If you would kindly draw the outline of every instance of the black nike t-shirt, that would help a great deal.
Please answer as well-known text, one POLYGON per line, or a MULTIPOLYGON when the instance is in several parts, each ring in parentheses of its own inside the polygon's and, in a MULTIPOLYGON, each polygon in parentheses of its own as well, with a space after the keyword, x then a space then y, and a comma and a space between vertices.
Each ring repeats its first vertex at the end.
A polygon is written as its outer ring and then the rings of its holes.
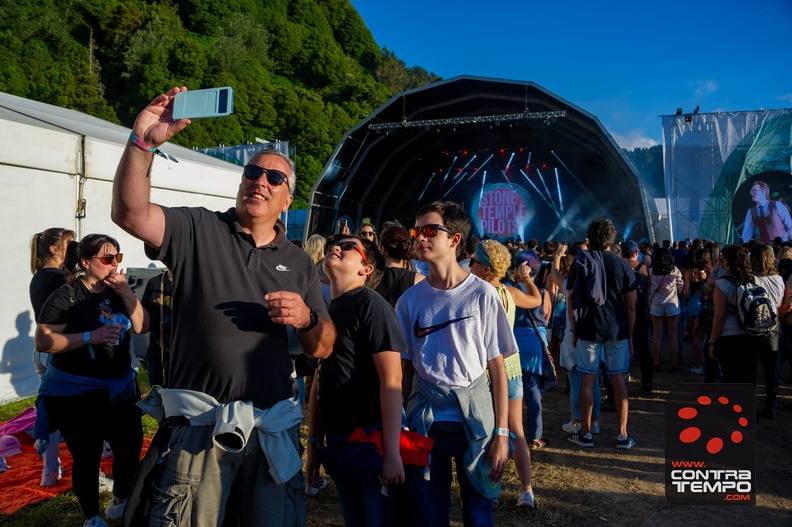
POLYGON ((337 335, 332 355, 320 362, 319 401, 322 422, 325 433, 339 435, 351 433, 357 427, 376 426, 382 424, 379 377, 374 362, 374 355, 388 351, 403 352, 406 347, 394 309, 378 293, 364 287, 352 290, 332 300, 328 307, 329 314, 336 327, 337 335))

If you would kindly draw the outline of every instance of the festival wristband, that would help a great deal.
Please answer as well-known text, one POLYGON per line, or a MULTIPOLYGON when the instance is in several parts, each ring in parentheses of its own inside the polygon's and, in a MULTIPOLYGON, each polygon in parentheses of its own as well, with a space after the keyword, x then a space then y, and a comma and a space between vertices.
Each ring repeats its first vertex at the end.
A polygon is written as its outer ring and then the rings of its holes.
POLYGON ((510 434, 510 432, 508 428, 495 428, 495 433, 500 436, 504 436, 508 437, 510 434))
POLYGON ((130 141, 138 147, 144 151, 151 152, 164 158, 167 160, 172 161, 178 163, 178 160, 174 157, 161 151, 158 148, 152 147, 135 134, 131 133, 129 137, 130 141))

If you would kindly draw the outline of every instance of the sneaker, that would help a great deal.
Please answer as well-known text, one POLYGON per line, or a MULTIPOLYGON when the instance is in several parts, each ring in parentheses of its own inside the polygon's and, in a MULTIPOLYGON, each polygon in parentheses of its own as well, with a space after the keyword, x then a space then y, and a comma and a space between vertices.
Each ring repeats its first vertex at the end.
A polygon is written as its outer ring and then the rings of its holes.
POLYGON ((305 492, 306 496, 312 497, 316 497, 321 490, 325 488, 328 484, 327 478, 321 478, 321 483, 319 487, 314 487, 310 485, 306 485, 305 492))
POLYGON ((517 507, 522 508, 536 509, 536 501, 533 493, 528 491, 521 493, 517 501, 517 507))
POLYGON ((101 459, 104 460, 108 459, 111 457, 113 457, 113 453, 112 449, 107 441, 104 441, 103 453, 102 454, 101 459))
POLYGON ((690 369, 690 371, 691 373, 699 375, 703 375, 704 374, 704 370, 703 366, 696 366, 690 369))
POLYGON ((49 472, 45 469, 43 470, 41 479, 40 484, 41 487, 52 487, 56 486, 57 482, 63 477, 63 467, 59 466, 57 471, 49 472))
POLYGON ((105 510, 105 514, 108 519, 113 521, 117 521, 121 519, 123 515, 126 503, 126 500, 120 503, 116 503, 114 496, 105 510))
POLYGON ((83 527, 108 527, 107 523, 99 516, 95 516, 85 521, 83 527))
POLYGON ((592 434, 600 434, 600 426, 598 421, 593 421, 591 425, 591 429, 590 430, 592 434))
POLYGON ((579 432, 568 435, 568 440, 582 447, 594 447, 592 436, 591 438, 591 433, 583 435, 579 432))
POLYGON ((577 432, 581 430, 581 426, 578 422, 578 424, 574 424, 574 420, 571 420, 571 421, 562 425, 562 431, 563 431, 569 434, 577 432))
POLYGON ((644 384, 642 383, 640 390, 643 395, 652 395, 653 389, 651 384, 644 384))
POLYGON ((629 449, 636 445, 636 441, 634 437, 630 436, 624 436, 620 434, 617 438, 616 448, 623 449, 629 449))

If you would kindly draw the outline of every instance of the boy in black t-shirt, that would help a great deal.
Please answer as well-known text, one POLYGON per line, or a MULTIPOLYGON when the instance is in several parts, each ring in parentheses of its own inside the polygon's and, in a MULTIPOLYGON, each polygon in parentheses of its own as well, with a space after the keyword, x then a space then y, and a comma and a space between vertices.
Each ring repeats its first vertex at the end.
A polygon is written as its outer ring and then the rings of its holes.
POLYGON ((321 360, 317 378, 312 387, 309 405, 309 428, 307 472, 310 485, 319 487, 319 461, 323 464, 335 483, 346 525, 383 525, 388 522, 387 497, 380 492, 383 485, 404 484, 405 474, 399 450, 402 409, 402 378, 400 353, 406 349, 400 326, 392 307, 378 294, 365 285, 373 285, 372 275, 375 271, 376 248, 373 244, 356 236, 342 238, 329 250, 323 265, 331 285, 331 301, 327 309, 336 327, 337 335, 331 356, 321 360), (348 441, 350 434, 361 427, 365 433, 381 429, 382 437, 381 471, 376 458, 374 463, 362 463, 363 456, 355 456, 355 444, 348 441))

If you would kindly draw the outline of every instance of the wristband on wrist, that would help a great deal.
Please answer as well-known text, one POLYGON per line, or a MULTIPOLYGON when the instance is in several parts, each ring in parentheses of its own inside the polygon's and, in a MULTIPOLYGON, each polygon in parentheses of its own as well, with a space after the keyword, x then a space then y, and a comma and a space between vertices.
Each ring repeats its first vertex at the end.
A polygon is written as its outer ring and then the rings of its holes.
POLYGON ((495 432, 498 436, 504 436, 508 437, 510 433, 509 429, 507 428, 497 428, 496 427, 495 432))
POLYGON ((174 157, 161 151, 158 148, 152 147, 135 134, 131 133, 129 137, 129 140, 138 147, 144 151, 151 152, 164 158, 169 161, 173 161, 178 163, 178 160, 174 157))
POLYGON ((309 436, 307 438, 307 442, 309 443, 318 444, 320 443, 319 439, 317 437, 309 436))

